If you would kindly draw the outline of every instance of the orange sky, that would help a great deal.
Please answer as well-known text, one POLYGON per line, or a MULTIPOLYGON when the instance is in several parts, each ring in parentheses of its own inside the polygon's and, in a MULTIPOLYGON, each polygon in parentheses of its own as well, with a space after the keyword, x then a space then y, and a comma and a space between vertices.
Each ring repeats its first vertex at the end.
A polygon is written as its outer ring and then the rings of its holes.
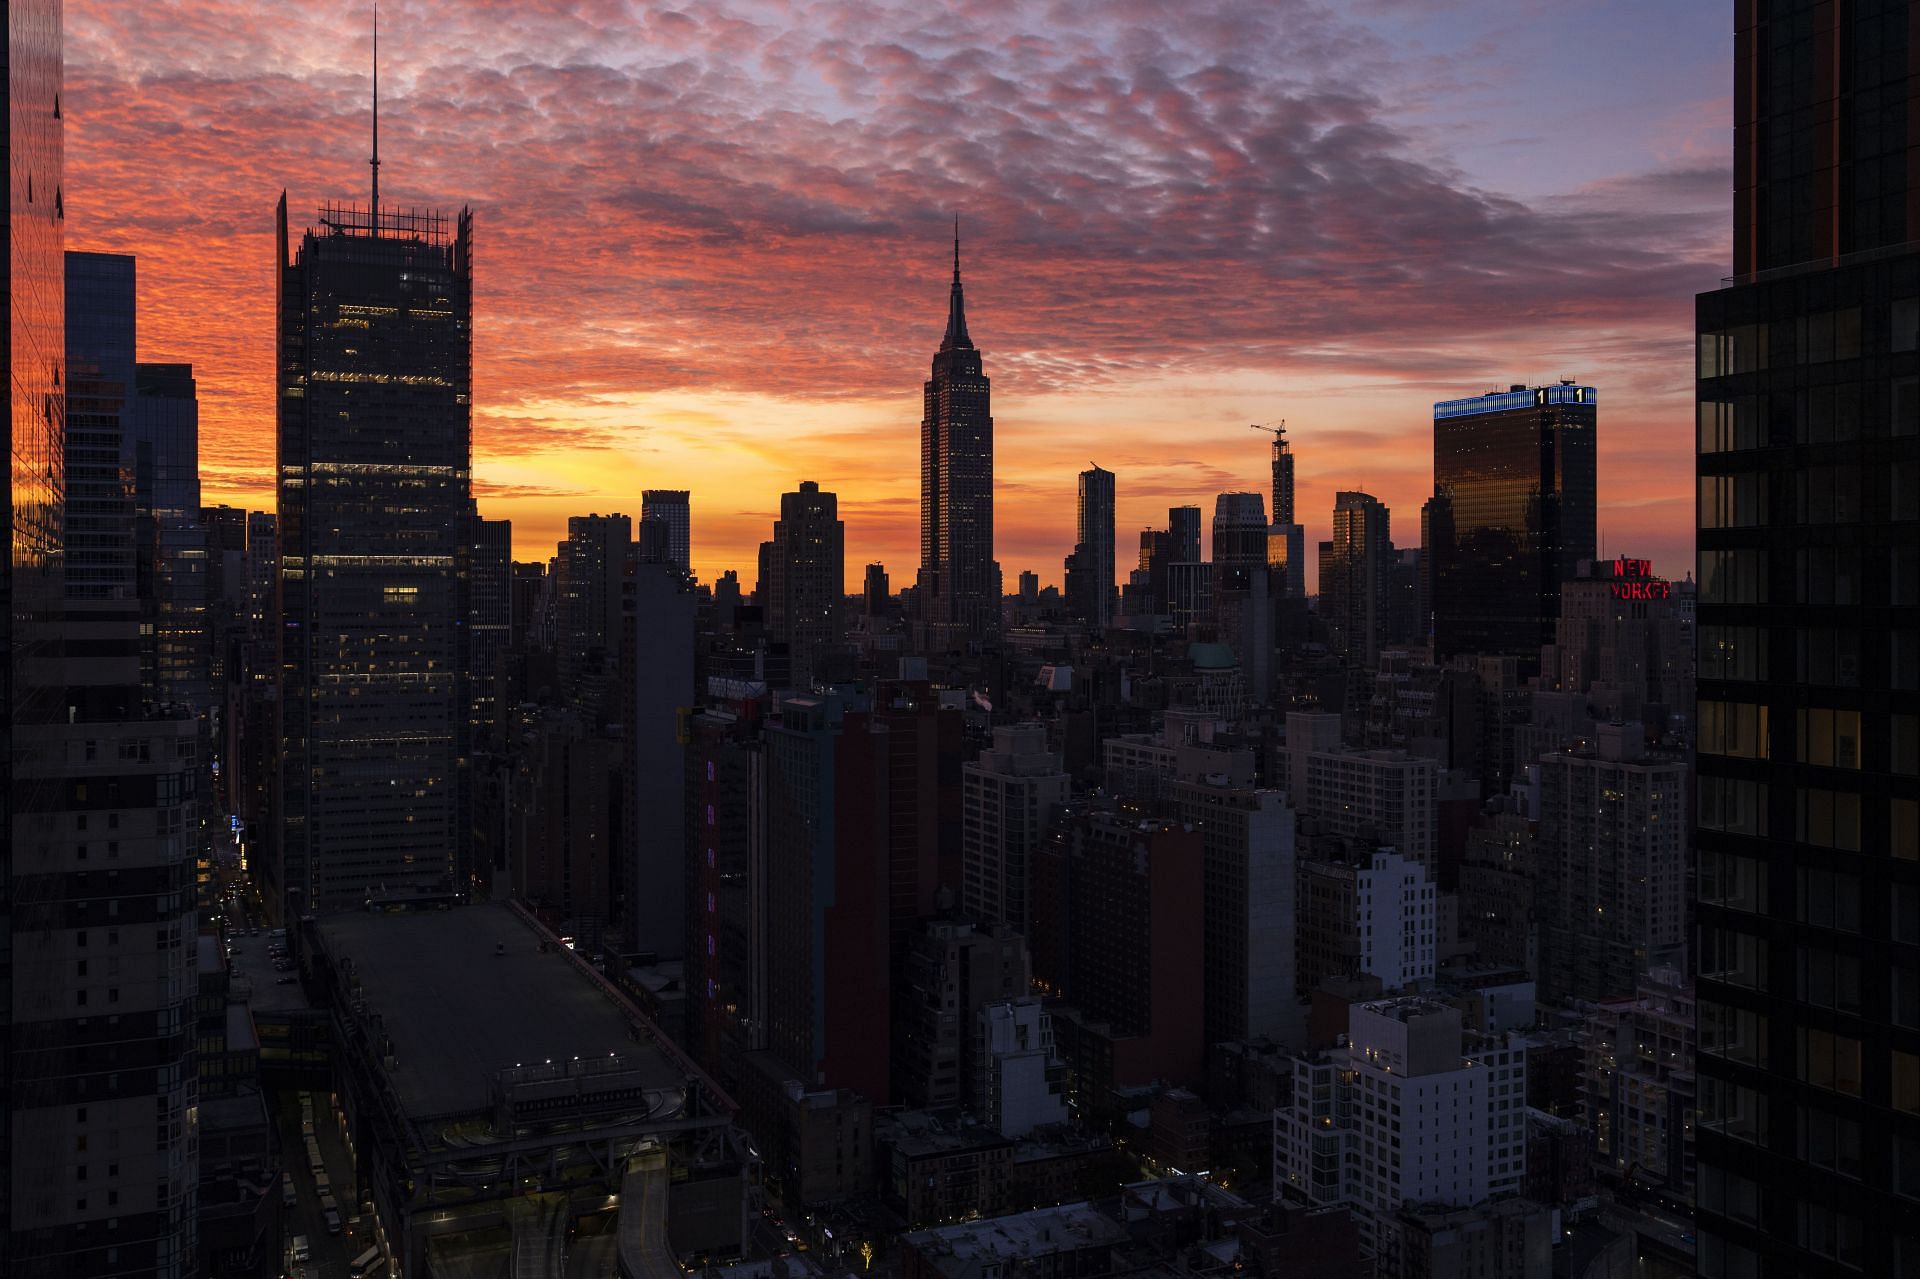
MULTIPOLYGON (((874 558, 906 585, 916 567, 919 389, 944 322, 950 211, 966 223, 969 324, 995 386, 998 552, 1008 580, 1027 567, 1056 583, 1072 539, 1075 473, 1093 461, 1117 474, 1121 573, 1141 527, 1228 489, 1266 489, 1267 440, 1246 425, 1285 418, 1298 456, 1299 508, 1311 543, 1325 537, 1335 488, 1365 488, 1393 507, 1396 540, 1413 545, 1431 476, 1431 401, 1570 375, 1600 387, 1602 529, 1607 550, 1641 553, 1678 576, 1690 548, 1690 294, 1713 285, 1727 254, 1720 36, 1685 54, 1702 72, 1671 75, 1672 48, 1588 48, 1603 65, 1553 89, 1573 106, 1552 109, 1496 40, 1474 38, 1477 5, 1460 5, 1456 27, 1383 32, 1375 3, 1357 19, 1305 4, 983 3, 962 17, 894 3, 716 0, 674 8, 609 0, 414 0, 383 11, 382 185, 386 201, 476 209, 475 477, 483 512, 513 519, 517 556, 545 558, 570 513, 638 511, 643 487, 693 489, 695 570, 751 569, 784 491, 809 478, 840 493, 851 585, 874 558)), ((202 395, 204 500, 271 506, 272 206, 285 187, 295 219, 366 188, 368 45, 358 5, 263 6, 238 0, 68 0, 68 244, 139 255, 142 358, 193 361, 202 395)), ((1569 4, 1520 40, 1566 39, 1591 5, 1569 4)))

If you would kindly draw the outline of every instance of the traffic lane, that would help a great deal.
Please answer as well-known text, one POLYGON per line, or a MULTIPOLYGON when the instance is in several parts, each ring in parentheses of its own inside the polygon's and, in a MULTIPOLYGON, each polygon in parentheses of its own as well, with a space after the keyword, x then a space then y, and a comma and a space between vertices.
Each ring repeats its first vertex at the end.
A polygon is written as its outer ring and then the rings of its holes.
MULTIPOLYGON (((299 1093, 288 1088, 275 1093, 277 1118, 281 1132, 287 1167, 296 1189, 296 1207, 289 1212, 284 1237, 289 1248, 293 1237, 299 1233, 307 1236, 312 1257, 304 1266, 307 1279, 347 1279, 348 1264, 354 1253, 348 1252, 345 1236, 327 1234, 317 1183, 309 1170, 301 1121, 299 1093)), ((316 1135, 321 1125, 324 1094, 315 1093, 316 1135)), ((321 1145, 330 1181, 334 1175, 334 1165, 321 1145)))

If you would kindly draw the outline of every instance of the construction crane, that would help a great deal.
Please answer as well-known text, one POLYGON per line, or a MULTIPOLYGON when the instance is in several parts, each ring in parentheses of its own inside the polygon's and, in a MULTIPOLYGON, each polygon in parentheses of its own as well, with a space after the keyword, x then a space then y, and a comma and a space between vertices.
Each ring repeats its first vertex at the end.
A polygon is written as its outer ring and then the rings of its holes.
POLYGON ((1286 427, 1284 419, 1276 423, 1270 424, 1250 424, 1249 429, 1265 432, 1274 435, 1277 441, 1283 441, 1285 437, 1286 427))

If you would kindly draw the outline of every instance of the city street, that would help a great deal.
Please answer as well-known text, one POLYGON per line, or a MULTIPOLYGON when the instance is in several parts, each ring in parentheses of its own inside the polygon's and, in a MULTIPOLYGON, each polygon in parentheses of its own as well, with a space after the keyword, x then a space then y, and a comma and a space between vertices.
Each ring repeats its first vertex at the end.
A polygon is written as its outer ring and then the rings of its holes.
POLYGON ((289 1174, 295 1185, 298 1202, 287 1214, 284 1240, 290 1250, 294 1236, 304 1234, 309 1240, 312 1258, 302 1266, 289 1262, 284 1272, 291 1277, 303 1269, 307 1279, 349 1279, 348 1265, 371 1241, 371 1224, 364 1225, 361 1238, 349 1238, 346 1222, 359 1211, 353 1197, 351 1160, 344 1142, 329 1112, 325 1093, 314 1093, 315 1133, 343 1223, 340 1235, 328 1234, 316 1185, 307 1164, 304 1138, 300 1130, 302 1116, 298 1091, 284 1088, 271 1095, 289 1174))

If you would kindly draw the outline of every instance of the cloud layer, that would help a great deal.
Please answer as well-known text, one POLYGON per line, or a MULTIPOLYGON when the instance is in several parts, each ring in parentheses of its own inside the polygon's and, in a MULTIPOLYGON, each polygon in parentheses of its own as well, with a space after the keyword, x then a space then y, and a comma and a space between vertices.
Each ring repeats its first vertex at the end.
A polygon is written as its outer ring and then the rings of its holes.
MULTIPOLYGON (((995 383, 1002 564, 1056 580, 1071 534, 1073 475, 1091 459, 1119 473, 1122 547, 1168 504, 1265 484, 1265 451, 1244 423, 1287 417, 1296 441, 1310 542, 1323 536, 1334 487, 1367 487, 1401 510, 1400 539, 1413 543, 1430 470, 1429 402, 1498 384, 1574 374, 1602 386, 1603 501, 1675 573, 1689 541, 1689 296, 1721 273, 1729 180, 1720 159, 1649 148, 1637 168, 1527 199, 1503 194, 1458 167, 1436 122, 1486 65, 1472 48, 1412 65, 1380 28, 1298 0, 1202 4, 1152 0, 984 0, 957 11, 893 1, 695 0, 678 7, 617 0, 404 0, 382 14, 382 198, 476 212, 476 467, 483 510, 515 518, 519 554, 543 555, 569 512, 638 508, 641 487, 693 488, 697 568, 750 567, 783 491, 805 476, 840 491, 849 521, 849 579, 869 557, 912 580, 920 381, 943 322, 951 215, 963 219, 971 323, 995 383)), ((366 190, 370 40, 357 13, 226 0, 68 0, 69 241, 141 256, 143 355, 194 361, 200 378, 209 500, 271 504, 272 207, 283 187, 295 213, 366 190)))

